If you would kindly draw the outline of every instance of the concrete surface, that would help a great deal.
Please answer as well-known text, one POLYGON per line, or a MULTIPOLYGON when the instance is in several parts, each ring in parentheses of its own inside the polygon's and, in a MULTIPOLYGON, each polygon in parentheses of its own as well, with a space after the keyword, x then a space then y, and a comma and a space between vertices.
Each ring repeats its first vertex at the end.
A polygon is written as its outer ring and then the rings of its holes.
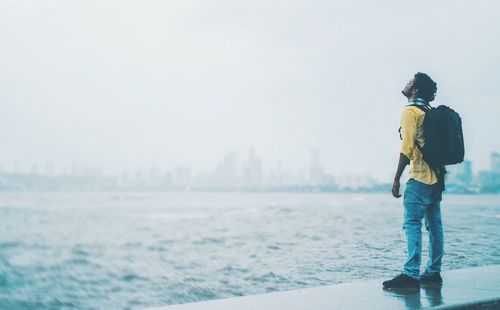
POLYGON ((152 309, 159 310, 227 310, 231 309, 244 310, 265 310, 340 309, 421 309, 425 308, 446 309, 500 309, 500 265, 488 266, 442 272, 443 286, 423 286, 419 288, 395 289, 383 289, 382 282, 396 275, 391 274, 385 279, 381 279, 359 282, 340 284, 296 290, 207 301, 166 306, 152 309))

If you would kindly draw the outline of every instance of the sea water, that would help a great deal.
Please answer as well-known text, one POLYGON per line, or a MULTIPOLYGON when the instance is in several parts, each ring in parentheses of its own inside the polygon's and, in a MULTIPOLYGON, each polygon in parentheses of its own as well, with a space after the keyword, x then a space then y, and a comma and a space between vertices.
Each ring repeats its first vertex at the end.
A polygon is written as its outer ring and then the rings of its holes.
MULTIPOLYGON (((390 278, 400 273, 405 257, 406 244, 402 228, 403 214, 402 200, 393 198, 388 194, 286 193, 179 193, 143 192, 77 193, 0 193, 0 309, 67 308, 132 309, 296 289, 383 277, 390 278)), ((445 255, 443 259, 443 270, 500 263, 500 196, 477 195, 473 196, 445 195, 442 210, 445 238, 445 255)), ((426 260, 427 235, 424 230, 424 265, 426 260)))

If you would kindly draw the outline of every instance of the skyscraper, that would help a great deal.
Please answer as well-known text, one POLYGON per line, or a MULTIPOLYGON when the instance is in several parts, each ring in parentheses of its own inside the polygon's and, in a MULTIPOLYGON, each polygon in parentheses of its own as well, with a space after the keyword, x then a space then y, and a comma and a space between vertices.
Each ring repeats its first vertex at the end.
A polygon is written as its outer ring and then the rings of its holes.
POLYGON ((500 176, 500 153, 494 152, 493 152, 490 157, 491 172, 494 174, 499 174, 500 176))
POLYGON ((256 156, 255 151, 253 147, 250 147, 248 154, 248 158, 243 168, 243 175, 244 185, 249 188, 254 188, 262 186, 262 160, 256 156))
POLYGON ((472 166, 472 162, 469 160, 465 160, 459 164, 446 167, 447 171, 447 181, 450 185, 454 185, 462 187, 466 187, 470 185, 472 181, 473 177, 472 166))
POLYGON ((239 186, 238 181, 238 157, 236 152, 232 151, 227 153, 222 161, 218 163, 216 168, 214 172, 214 179, 215 183, 214 185, 218 186, 222 186, 226 188, 234 188, 239 186))
POLYGON ((314 184, 320 184, 323 182, 324 178, 324 173, 323 169, 320 165, 320 154, 318 149, 314 148, 312 149, 311 150, 311 157, 309 171, 309 181, 314 184))

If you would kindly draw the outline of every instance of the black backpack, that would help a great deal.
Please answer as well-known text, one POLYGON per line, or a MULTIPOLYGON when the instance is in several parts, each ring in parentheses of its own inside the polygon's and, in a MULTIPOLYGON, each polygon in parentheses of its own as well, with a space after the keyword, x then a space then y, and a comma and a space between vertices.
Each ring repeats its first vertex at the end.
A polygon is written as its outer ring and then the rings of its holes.
POLYGON ((461 118, 457 112, 447 106, 441 105, 435 108, 428 105, 411 105, 417 107, 426 113, 423 123, 423 131, 425 143, 423 147, 417 144, 423 155, 423 159, 429 166, 435 170, 443 169, 445 165, 450 165, 460 163, 464 160, 464 155, 465 151, 461 118))

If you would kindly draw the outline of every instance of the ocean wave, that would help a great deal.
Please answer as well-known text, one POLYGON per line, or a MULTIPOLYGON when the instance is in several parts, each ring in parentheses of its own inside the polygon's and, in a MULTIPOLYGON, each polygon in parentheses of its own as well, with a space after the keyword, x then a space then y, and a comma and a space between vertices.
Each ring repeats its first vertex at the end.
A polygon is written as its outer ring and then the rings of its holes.
MULTIPOLYGON (((405 258, 406 243, 401 226, 403 214, 401 203, 385 196, 358 196, 334 194, 280 195, 279 202, 274 195, 261 194, 254 200, 247 195, 209 195, 205 204, 194 198, 170 199, 176 195, 148 194, 147 205, 123 195, 118 197, 120 205, 110 203, 109 195, 95 195, 77 194, 64 197, 64 203, 47 193, 44 202, 37 201, 35 193, 28 198, 19 193, 16 204, 24 206, 13 212, 2 212, 2 222, 9 225, 0 227, 0 308, 14 309, 33 308, 140 308, 276 291, 380 277, 397 272, 405 258)), ((500 203, 497 197, 471 197, 462 197, 459 204, 447 200, 443 218, 446 237, 444 268, 450 269, 499 263, 500 239, 497 226, 500 215, 500 203), (482 216, 470 216, 471 204, 477 210, 482 216)), ((423 263, 427 252, 423 249, 423 263)), ((424 247, 427 238, 424 230, 424 247)))

